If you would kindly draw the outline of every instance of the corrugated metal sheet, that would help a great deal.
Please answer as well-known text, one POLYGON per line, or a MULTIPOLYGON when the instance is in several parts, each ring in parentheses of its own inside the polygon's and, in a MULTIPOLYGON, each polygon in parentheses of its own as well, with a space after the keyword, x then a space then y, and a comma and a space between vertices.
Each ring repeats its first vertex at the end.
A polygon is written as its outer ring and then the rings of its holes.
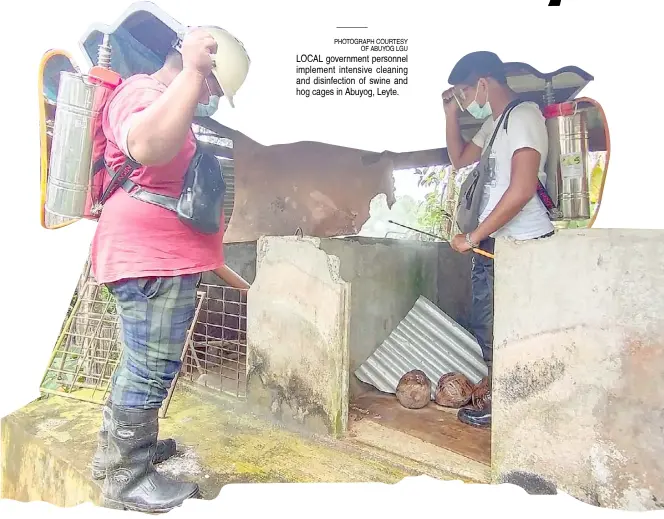
POLYGON ((382 392, 394 394, 400 378, 406 373, 414 369, 421 369, 432 382, 432 399, 437 382, 443 374, 454 371, 464 373, 474 384, 489 373, 482 357, 480 347, 475 338, 427 299, 421 295, 415 305, 389 336, 355 372, 358 379, 375 387, 382 392))

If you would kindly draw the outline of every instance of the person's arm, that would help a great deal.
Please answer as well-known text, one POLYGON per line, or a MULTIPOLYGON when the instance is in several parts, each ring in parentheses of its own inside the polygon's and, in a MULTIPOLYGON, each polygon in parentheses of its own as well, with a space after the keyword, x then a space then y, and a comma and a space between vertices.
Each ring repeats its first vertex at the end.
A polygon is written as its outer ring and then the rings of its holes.
POLYGON ((216 275, 230 286, 237 289, 250 289, 250 284, 243 278, 229 267, 224 264, 223 266, 213 270, 214 274, 216 275))
POLYGON ((212 70, 212 54, 216 53, 217 45, 214 39, 205 30, 195 29, 184 37, 181 48, 182 69, 163 94, 145 100, 146 95, 138 95, 139 101, 132 100, 126 103, 135 105, 130 113, 125 112, 116 117, 121 122, 120 142, 124 152, 140 164, 146 166, 167 164, 179 153, 191 129, 194 113, 202 92, 205 79, 212 70))
POLYGON ((482 147, 477 144, 475 138, 470 142, 466 143, 463 138, 461 132, 458 116, 451 117, 449 115, 446 119, 446 144, 450 160, 454 168, 457 170, 472 164, 481 159, 482 147))
POLYGON ((453 87, 442 93, 444 111, 446 120, 446 144, 448 155, 453 166, 457 170, 467 166, 476 162, 480 159, 483 145, 484 136, 480 135, 482 142, 478 142, 478 136, 475 137, 472 142, 466 143, 461 134, 459 121, 459 117, 461 110, 453 94, 453 87))
POLYGON ((131 127, 127 129, 126 145, 129 155, 137 162, 146 166, 160 165, 170 162, 180 151, 191 128, 194 112, 197 105, 204 80, 204 76, 196 70, 184 69, 176 77, 163 94, 161 95, 145 109, 132 116, 131 121, 131 127))

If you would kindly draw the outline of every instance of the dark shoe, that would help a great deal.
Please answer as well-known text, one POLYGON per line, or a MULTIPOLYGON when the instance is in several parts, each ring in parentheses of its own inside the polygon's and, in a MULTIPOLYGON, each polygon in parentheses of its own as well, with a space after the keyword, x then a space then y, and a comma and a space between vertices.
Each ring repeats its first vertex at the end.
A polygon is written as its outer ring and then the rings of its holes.
POLYGON ((156 449, 158 432, 158 410, 144 410, 112 406, 108 430, 107 467, 107 475, 102 490, 105 507, 151 513, 166 512, 181 505, 186 499, 198 497, 199 487, 194 483, 175 481, 163 476, 156 471, 153 464, 156 449))
POLYGON ((479 428, 491 428, 491 405, 481 410, 470 408, 464 408, 460 410, 457 415, 458 419, 464 424, 479 428))
MULTIPOLYGON (((93 480, 103 480, 106 476, 106 465, 105 458, 108 445, 108 427, 111 413, 109 405, 104 405, 102 412, 102 425, 98 434, 98 447, 92 461, 92 467, 91 472, 93 480)), ((176 452, 176 442, 172 439, 159 440, 157 444, 155 457, 153 461, 154 464, 159 464, 173 456, 176 452)))

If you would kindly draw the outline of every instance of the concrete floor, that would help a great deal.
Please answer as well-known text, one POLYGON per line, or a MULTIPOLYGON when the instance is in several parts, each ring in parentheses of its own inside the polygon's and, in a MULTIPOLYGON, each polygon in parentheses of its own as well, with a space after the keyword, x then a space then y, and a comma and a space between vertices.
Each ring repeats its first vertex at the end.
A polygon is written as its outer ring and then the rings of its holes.
MULTIPOLYGON (((185 388, 182 384, 175 393, 166 418, 161 420, 160 438, 173 437, 178 443, 179 454, 159 466, 161 472, 199 483, 203 499, 214 499, 224 484, 242 482, 375 482, 394 483, 410 475, 424 474, 445 479, 445 475, 429 467, 346 441, 336 441, 302 436, 248 415, 239 413, 216 399, 185 388)), ((89 479, 89 463, 96 446, 96 437, 101 417, 100 406, 61 397, 51 397, 37 401, 2 419, 2 497, 22 501, 42 500, 61 506, 74 506, 86 501, 99 502, 99 485, 89 479)))

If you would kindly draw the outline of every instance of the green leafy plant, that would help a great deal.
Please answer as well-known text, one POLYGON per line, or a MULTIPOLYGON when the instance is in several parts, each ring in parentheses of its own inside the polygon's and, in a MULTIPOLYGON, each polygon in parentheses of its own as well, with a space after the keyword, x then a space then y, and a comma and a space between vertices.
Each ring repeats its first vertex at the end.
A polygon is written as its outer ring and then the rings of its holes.
MULTIPOLYGON (((418 185, 429 190, 420 209, 419 223, 424 231, 437 235, 444 239, 449 239, 453 233, 453 226, 454 210, 459 189, 456 183, 456 174, 452 167, 435 166, 427 168, 419 168, 416 172, 419 176, 418 185)), ((434 240, 429 236, 427 239, 434 240)))

